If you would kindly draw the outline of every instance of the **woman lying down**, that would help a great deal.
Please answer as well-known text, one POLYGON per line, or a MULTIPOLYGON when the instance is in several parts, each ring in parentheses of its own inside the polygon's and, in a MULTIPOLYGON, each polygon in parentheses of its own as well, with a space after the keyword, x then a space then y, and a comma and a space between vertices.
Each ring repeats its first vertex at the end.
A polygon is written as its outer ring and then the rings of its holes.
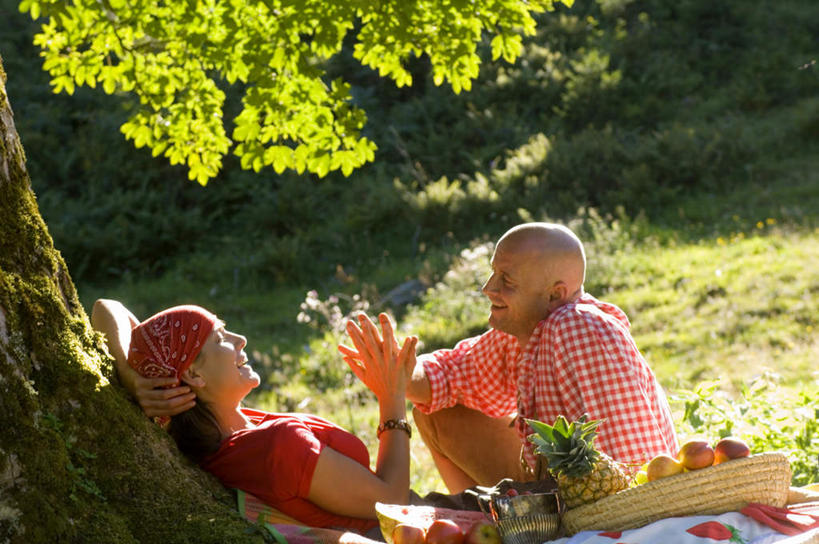
POLYGON ((189 386, 196 396, 194 407, 171 417, 168 429, 181 451, 228 487, 241 489, 307 526, 351 530, 373 537, 378 536, 374 505, 377 501, 396 504, 409 503, 409 448, 410 428, 406 421, 405 380, 414 363, 417 338, 407 337, 399 351, 388 316, 380 315, 383 339, 374 324, 364 315, 359 325, 348 323, 348 332, 364 361, 352 370, 376 395, 380 408, 379 445, 375 469, 371 471, 368 451, 362 441, 335 424, 314 415, 294 413, 270 413, 241 407, 244 397, 261 382, 259 376, 250 365, 245 351, 246 338, 225 329, 225 324, 209 311, 197 306, 178 306, 163 311, 140 323, 121 303, 102 299, 95 304, 91 323, 104 334, 121 376, 134 371, 147 378, 172 377, 189 386))

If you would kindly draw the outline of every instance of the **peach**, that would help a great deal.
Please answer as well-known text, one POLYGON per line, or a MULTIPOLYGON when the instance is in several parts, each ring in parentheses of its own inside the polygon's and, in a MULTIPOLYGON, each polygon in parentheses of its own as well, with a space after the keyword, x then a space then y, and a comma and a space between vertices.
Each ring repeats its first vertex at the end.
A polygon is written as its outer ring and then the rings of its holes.
POLYGON ((684 468, 682 464, 676 459, 668 455, 662 454, 654 457, 649 463, 646 469, 647 480, 652 481, 683 472, 684 468))
POLYGON ((750 456, 750 451, 749 447, 743 440, 733 437, 727 437, 720 440, 714 448, 714 465, 730 460, 750 456))
POLYGON ((394 528, 392 534, 392 539, 394 544, 424 544, 425 540, 425 531, 421 528, 409 524, 399 523, 394 528))
POLYGON ((687 470, 696 470, 710 466, 714 463, 715 453, 712 447, 705 440, 690 440, 683 445, 679 452, 677 458, 687 470))
POLYGON ((425 544, 464 544, 465 535, 460 527, 453 521, 446 519, 437 519, 427 528, 425 544))

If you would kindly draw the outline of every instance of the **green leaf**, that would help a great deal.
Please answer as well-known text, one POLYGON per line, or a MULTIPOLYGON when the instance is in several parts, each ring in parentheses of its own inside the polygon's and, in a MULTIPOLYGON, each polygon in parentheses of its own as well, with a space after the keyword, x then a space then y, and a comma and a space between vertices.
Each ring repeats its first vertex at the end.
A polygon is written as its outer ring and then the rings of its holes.
MULTIPOLYGON (((35 0, 20 0, 19 9, 36 19, 44 13, 49 17, 34 41, 41 49, 54 92, 74 93, 75 86, 101 87, 105 93, 127 92, 135 95, 139 110, 121 131, 138 147, 151 146, 153 155, 164 155, 173 164, 188 164, 190 178, 201 183, 219 171, 223 157, 232 144, 243 168, 309 171, 321 177, 339 169, 347 177, 359 166, 374 160, 376 145, 360 135, 367 118, 352 102, 349 83, 338 78, 329 83, 324 70, 328 60, 339 53, 344 39, 353 39, 353 57, 401 87, 414 83, 407 66, 413 57, 428 56, 436 86, 448 81, 455 93, 471 89, 481 63, 476 51, 486 35, 491 37, 492 56, 511 62, 521 54, 521 34, 531 34, 536 26, 532 14, 553 8, 551 0, 502 0, 475 10, 474 3, 460 0, 447 4, 408 2, 389 3, 389 9, 367 10, 362 5, 308 0, 293 4, 233 2, 190 2, 138 3, 138 8, 123 0, 108 0, 104 10, 99 3, 46 3, 35 0), (246 92, 230 138, 225 134, 222 85, 240 84, 246 92), (288 148, 269 153, 261 146, 288 148)), ((614 71, 600 76, 610 84, 616 83, 614 71)))

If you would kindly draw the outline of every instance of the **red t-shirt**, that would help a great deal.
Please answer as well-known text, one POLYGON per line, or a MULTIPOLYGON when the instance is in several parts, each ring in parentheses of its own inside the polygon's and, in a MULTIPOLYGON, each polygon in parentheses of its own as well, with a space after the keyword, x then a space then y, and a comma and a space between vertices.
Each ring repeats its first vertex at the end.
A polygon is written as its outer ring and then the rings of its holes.
POLYGON ((201 462, 202 468, 216 476, 225 486, 244 490, 284 513, 312 527, 341 528, 365 532, 378 524, 375 520, 349 517, 334 514, 315 505, 307 499, 312 478, 320 452, 326 445, 369 468, 369 453, 361 440, 338 426, 322 418, 308 414, 286 413, 272 413, 242 408, 243 413, 257 426, 236 432, 223 441, 218 451, 201 462))

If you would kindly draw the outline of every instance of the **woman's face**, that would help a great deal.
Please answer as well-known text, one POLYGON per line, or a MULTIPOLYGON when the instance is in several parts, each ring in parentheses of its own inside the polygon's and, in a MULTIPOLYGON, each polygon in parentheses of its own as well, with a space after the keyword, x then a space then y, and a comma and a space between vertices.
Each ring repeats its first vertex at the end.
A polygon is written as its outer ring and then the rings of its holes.
POLYGON ((248 358, 243 349, 246 345, 246 337, 225 330, 224 323, 217 321, 216 325, 202 348, 200 355, 194 365, 198 374, 204 379, 205 387, 197 394, 204 399, 221 403, 238 403, 254 388, 260 384, 260 377, 248 363, 248 358))

